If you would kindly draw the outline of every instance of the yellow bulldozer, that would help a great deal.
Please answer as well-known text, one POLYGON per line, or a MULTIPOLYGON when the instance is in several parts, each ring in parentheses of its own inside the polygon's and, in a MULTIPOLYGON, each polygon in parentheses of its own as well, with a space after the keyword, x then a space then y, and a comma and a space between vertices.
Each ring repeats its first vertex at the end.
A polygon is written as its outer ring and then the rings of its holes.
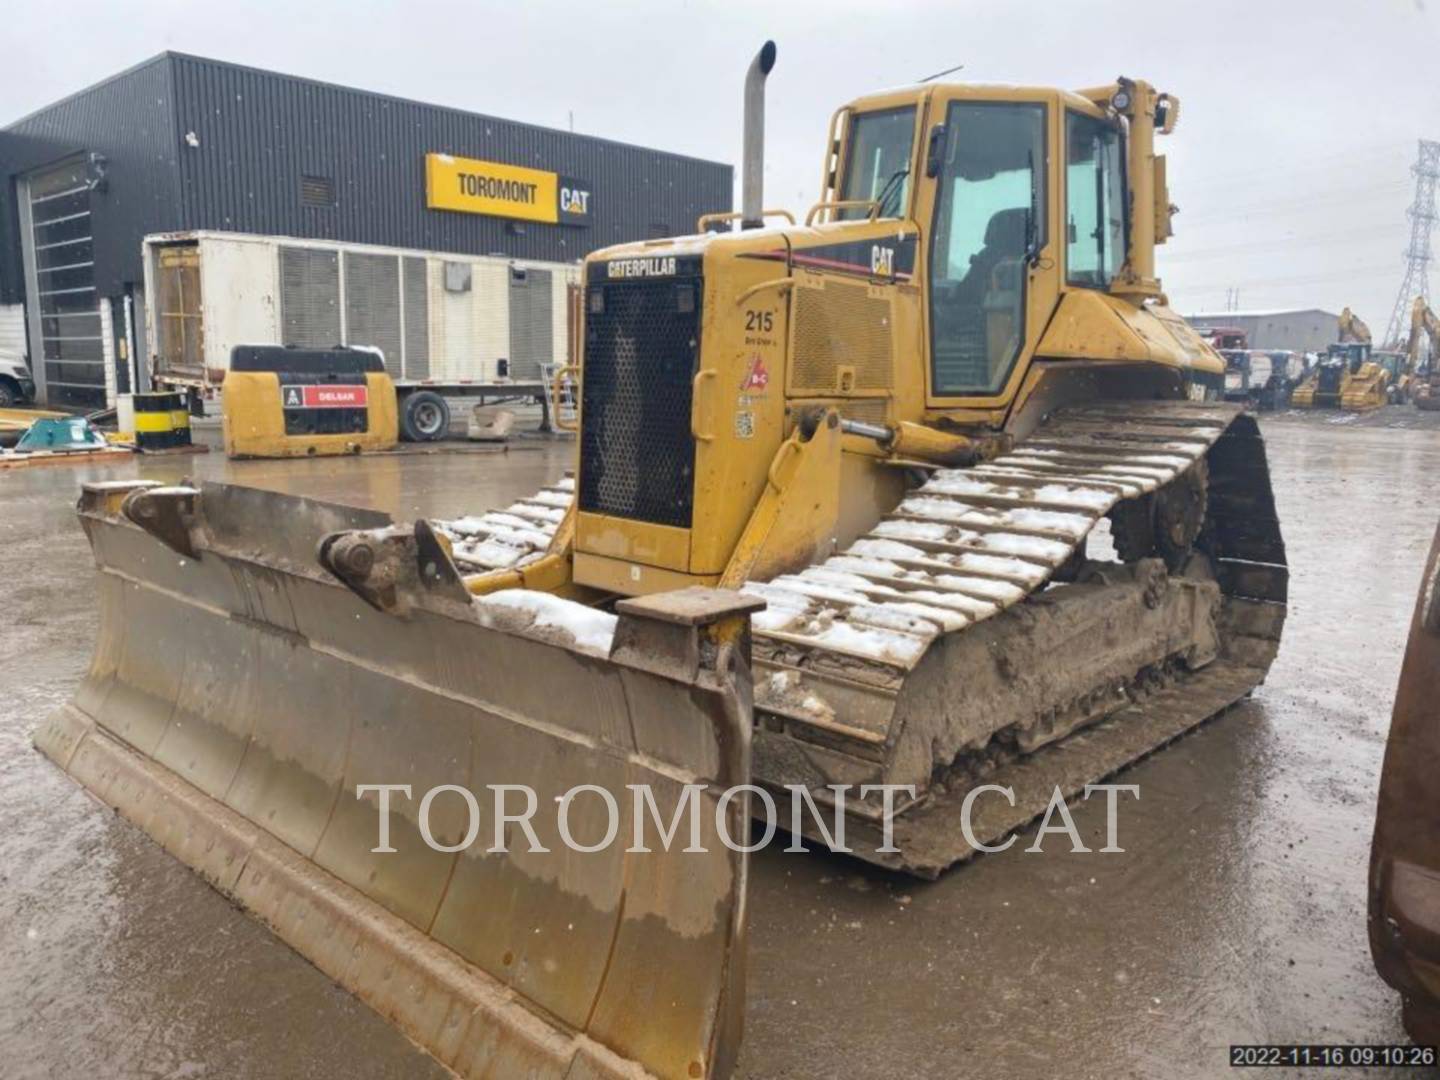
POLYGON ((503 509, 461 520, 396 523, 389 516, 229 485, 87 484, 78 509, 98 562, 101 624, 95 660, 77 695, 36 734, 40 750, 461 1075, 709 1077, 730 1072, 743 1015, 746 853, 725 842, 782 797, 803 808, 781 828, 884 866, 931 878, 1235 702, 1264 680, 1285 621, 1288 569, 1256 422, 1220 397, 1225 364, 1168 305, 1154 266, 1173 214, 1155 138, 1174 129, 1179 101, 1136 79, 1079 90, 928 83, 860 98, 835 112, 823 143, 821 199, 801 221, 763 207, 763 86, 777 54, 767 43, 747 74, 742 211, 702 218, 694 235, 613 246, 585 261, 577 446, 574 473, 503 509), (699 804, 690 844, 629 844, 647 814, 672 823, 699 804))
POLYGON ((1348 411, 1366 411, 1383 406, 1389 402, 1390 373, 1384 365, 1371 358, 1371 332, 1363 321, 1346 306, 1339 317, 1337 342, 1330 345, 1326 353, 1303 379, 1292 394, 1291 405, 1301 408, 1327 408, 1340 407, 1348 411))

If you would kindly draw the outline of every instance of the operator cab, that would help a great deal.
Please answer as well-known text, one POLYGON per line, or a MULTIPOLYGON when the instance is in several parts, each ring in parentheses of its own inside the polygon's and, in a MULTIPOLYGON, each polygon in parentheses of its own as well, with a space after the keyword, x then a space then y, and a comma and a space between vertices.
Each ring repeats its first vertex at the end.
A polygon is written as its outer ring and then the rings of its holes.
MULTIPOLYGON (((839 112, 833 122, 824 198, 836 205, 836 220, 899 218, 920 224, 923 250, 916 258, 927 287, 929 361, 925 396, 930 407, 1001 407, 1013 400, 1026 366, 1019 361, 1034 352, 1062 299, 1072 292, 1159 294, 1147 267, 1126 277, 1130 237, 1126 126, 1117 112, 1082 93, 1010 87, 928 86, 864 98, 839 112)), ((1176 348, 1188 361, 1204 350, 1197 338, 1176 348)), ((1158 130, 1164 129, 1169 99, 1157 95, 1158 130)))

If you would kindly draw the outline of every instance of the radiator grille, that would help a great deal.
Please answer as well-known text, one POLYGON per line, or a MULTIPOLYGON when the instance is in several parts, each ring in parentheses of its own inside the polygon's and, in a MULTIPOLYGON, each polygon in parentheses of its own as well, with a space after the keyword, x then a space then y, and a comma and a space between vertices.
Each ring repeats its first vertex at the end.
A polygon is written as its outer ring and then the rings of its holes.
POLYGON ((585 329, 579 481, 579 509, 650 523, 688 528, 692 522, 695 448, 691 432, 692 386, 698 363, 701 289, 699 276, 592 284, 585 329))
POLYGON ((803 287, 795 289, 791 389, 793 393, 825 395, 855 391, 891 389, 893 382, 892 341, 889 301, 871 295, 865 285, 828 280, 822 287, 803 287), (851 380, 846 384, 846 369, 851 380))
POLYGON ((844 419, 876 424, 886 424, 889 420, 889 398, 856 398, 839 403, 839 412, 844 419))

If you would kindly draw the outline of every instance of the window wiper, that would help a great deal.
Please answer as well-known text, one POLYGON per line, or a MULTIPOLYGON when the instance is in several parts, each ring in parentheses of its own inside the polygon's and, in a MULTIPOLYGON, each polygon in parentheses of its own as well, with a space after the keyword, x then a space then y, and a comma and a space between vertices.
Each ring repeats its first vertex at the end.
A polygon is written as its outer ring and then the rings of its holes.
POLYGON ((908 176, 909 172, 908 167, 904 167, 892 173, 880 191, 875 200, 877 204, 876 217, 885 216, 886 207, 891 194, 900 191, 896 186, 897 182, 908 176))

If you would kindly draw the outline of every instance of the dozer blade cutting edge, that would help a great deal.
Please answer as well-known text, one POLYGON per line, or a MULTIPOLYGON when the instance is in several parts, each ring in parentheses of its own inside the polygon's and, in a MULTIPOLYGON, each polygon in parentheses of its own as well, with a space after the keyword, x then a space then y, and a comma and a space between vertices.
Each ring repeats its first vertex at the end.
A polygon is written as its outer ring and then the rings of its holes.
MULTIPOLYGON (((748 614, 759 603, 725 591, 693 590, 622 602, 613 621, 613 650, 606 660, 521 617, 508 629, 483 625, 469 598, 416 574, 390 582, 405 615, 381 614, 319 569, 315 551, 327 534, 387 526, 386 516, 241 487, 86 484, 78 510, 96 557, 101 615, 95 659, 74 700, 41 725, 35 744, 68 773, 457 1073, 479 1077, 716 1077, 728 1075, 739 1043, 743 1003, 746 856, 717 839, 718 793, 748 782, 751 721, 748 614), (619 805, 619 841, 586 854, 561 842, 554 813, 532 819, 545 854, 518 840, 494 853, 487 785, 529 785, 542 807, 584 783, 609 791, 619 805), (701 851, 632 851, 631 785, 649 785, 661 823, 670 821, 688 783, 701 785, 701 851), (481 796, 478 839, 451 853, 423 843, 416 809, 423 792, 452 784, 481 796), (379 852, 378 793, 356 794, 366 784, 410 784, 414 797, 391 799, 388 852, 379 852)), ((436 797, 428 819, 438 846, 464 845, 470 818, 458 792, 436 797)), ((567 821, 577 844, 598 845, 609 822, 597 797, 574 800, 567 821)), ((743 838, 749 811, 739 797, 720 812, 731 836, 743 838)))

